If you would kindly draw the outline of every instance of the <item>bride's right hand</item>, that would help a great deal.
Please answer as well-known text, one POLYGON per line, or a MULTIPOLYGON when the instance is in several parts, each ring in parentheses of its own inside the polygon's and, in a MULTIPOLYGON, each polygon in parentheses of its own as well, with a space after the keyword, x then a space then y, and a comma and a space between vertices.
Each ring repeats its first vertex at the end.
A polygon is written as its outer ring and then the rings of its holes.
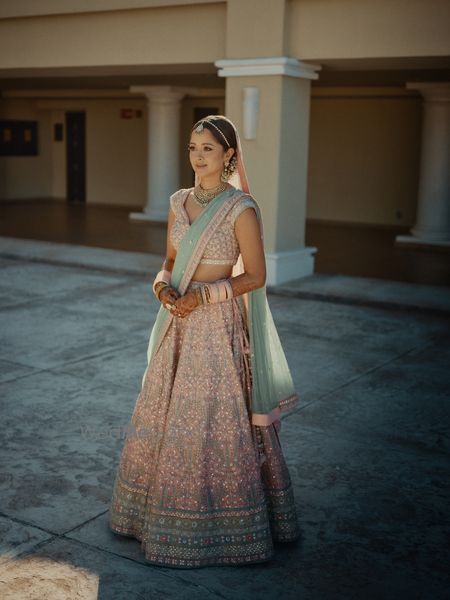
POLYGON ((173 304, 180 296, 180 294, 176 288, 169 286, 167 286, 162 289, 160 294, 159 297, 161 303, 166 304, 166 303, 173 304))

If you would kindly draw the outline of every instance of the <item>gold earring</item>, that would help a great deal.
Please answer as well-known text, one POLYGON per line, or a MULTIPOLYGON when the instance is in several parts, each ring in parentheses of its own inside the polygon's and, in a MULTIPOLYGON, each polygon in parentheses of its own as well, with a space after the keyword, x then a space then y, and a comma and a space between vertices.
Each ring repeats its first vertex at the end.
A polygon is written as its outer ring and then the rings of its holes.
POLYGON ((229 167, 229 162, 225 163, 225 166, 221 174, 221 181, 226 183, 228 180, 230 176, 229 167))

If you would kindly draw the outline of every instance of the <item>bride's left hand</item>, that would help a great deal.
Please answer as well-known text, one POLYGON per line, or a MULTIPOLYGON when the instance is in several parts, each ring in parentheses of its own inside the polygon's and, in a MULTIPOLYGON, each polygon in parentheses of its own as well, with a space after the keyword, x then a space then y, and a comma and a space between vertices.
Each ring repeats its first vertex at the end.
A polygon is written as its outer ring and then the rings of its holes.
POLYGON ((185 294, 177 299, 172 305, 176 307, 172 311, 174 315, 183 318, 192 312, 197 306, 197 298, 195 292, 190 291, 185 294))

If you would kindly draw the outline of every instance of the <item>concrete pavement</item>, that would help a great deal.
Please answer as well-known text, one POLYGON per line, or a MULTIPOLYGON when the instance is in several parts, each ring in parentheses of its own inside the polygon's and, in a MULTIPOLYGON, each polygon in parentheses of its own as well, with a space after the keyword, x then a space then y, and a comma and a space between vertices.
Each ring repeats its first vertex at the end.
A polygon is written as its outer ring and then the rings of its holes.
POLYGON ((294 485, 303 536, 298 543, 276 545, 276 557, 268 564, 171 570, 146 563, 136 540, 115 536, 107 527, 107 509, 122 442, 117 429, 128 424, 145 368, 147 343, 158 305, 149 288, 162 259, 133 253, 0 238, 0 384, 2 433, 0 486, 0 598, 147 598, 298 599, 448 599, 448 513, 450 350, 449 290, 391 282, 370 281, 314 276, 268 297, 301 400, 298 410, 284 417, 280 437, 294 485))

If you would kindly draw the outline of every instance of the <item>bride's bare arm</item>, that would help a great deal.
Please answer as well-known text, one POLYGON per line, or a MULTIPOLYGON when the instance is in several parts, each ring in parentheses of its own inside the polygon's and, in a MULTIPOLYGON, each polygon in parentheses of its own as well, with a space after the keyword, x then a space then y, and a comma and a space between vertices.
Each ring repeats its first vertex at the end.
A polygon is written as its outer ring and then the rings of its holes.
POLYGON ((265 284, 266 278, 266 270, 264 250, 260 227, 255 210, 251 206, 242 211, 236 219, 234 226, 241 253, 244 266, 244 273, 229 279, 233 290, 233 295, 237 296, 261 287, 265 284))

